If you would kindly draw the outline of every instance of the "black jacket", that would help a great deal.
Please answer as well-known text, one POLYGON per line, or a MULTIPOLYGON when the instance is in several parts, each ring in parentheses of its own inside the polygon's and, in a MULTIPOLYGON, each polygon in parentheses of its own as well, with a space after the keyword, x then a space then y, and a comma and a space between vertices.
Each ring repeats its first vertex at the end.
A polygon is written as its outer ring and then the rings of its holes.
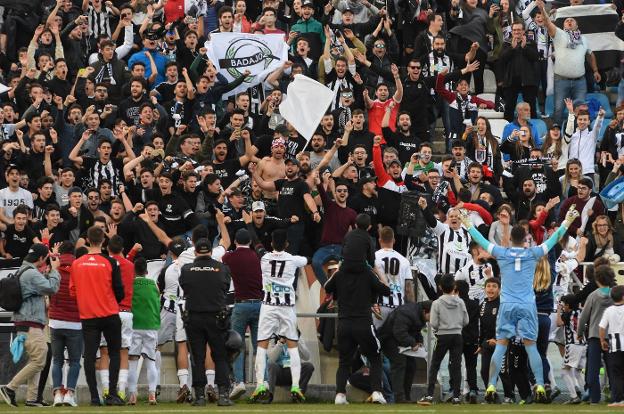
POLYGON ((510 43, 505 43, 499 57, 499 62, 503 62, 503 87, 507 87, 511 86, 515 78, 520 78, 523 86, 537 86, 538 82, 538 77, 535 68, 535 64, 539 59, 539 55, 535 43, 530 42, 523 48, 519 45, 514 49, 510 43))
POLYGON ((425 326, 426 322, 422 317, 423 311, 421 303, 408 302, 398 307, 390 314, 385 322, 378 331, 378 338, 382 341, 392 338, 396 341, 399 346, 408 347, 412 347, 419 343, 423 344, 423 338, 421 331, 425 326))
POLYGON ((479 341, 480 346, 486 348, 484 347, 493 348, 486 344, 488 339, 496 339, 496 322, 500 305, 500 297, 490 301, 486 299, 480 306, 479 313, 480 328, 479 341))
POLYGON ((228 267, 224 264, 215 260, 208 256, 199 256, 191 263, 187 264, 182 267, 179 279, 179 285, 183 289, 186 300, 186 310, 190 313, 217 313, 222 311, 226 306, 226 298, 230 285, 230 276, 228 267))
POLYGON ((341 269, 325 284, 325 289, 326 293, 332 294, 334 299, 338 301, 338 319, 363 319, 372 324, 372 319, 370 307, 376 300, 379 295, 391 295, 389 287, 383 284, 374 274, 371 270, 363 272, 347 272, 341 269))
POLYGON ((479 326, 480 308, 478 300, 472 299, 461 299, 464 301, 469 318, 469 323, 462 329, 463 343, 465 345, 475 345, 479 343, 479 326))

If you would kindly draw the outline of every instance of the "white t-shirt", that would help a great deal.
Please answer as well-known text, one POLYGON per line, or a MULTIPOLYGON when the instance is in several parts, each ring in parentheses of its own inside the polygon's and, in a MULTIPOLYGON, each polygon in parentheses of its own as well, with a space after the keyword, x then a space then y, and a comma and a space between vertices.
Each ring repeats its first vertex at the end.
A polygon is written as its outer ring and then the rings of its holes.
POLYGON ((413 279, 411 271, 411 264, 404 256, 392 249, 381 249, 375 252, 375 266, 379 271, 385 275, 388 281, 391 294, 390 296, 380 296, 377 302, 381 305, 393 308, 400 306, 405 303, 405 281, 413 279))
POLYGON ((581 43, 577 45, 574 49, 568 47, 569 37, 564 30, 557 28, 556 33, 553 39, 553 43, 555 51, 554 74, 568 78, 578 78, 585 75, 585 64, 586 54, 591 52, 588 45, 586 37, 581 34, 581 43))
POLYGON ((609 344, 609 352, 613 352, 624 351, 624 305, 611 305, 604 312, 598 327, 606 329, 606 338, 609 344))
POLYGON ((292 255, 286 252, 271 252, 264 255, 261 259, 261 266, 263 282, 264 299, 263 302, 266 305, 281 306, 295 306, 295 299, 294 282, 297 276, 297 270, 307 264, 307 260, 305 257, 292 255))
POLYGON ((35 208, 34 207, 32 195, 30 192, 20 187, 14 193, 8 186, 0 191, 0 207, 3 208, 5 216, 9 218, 13 218, 13 212, 16 207, 23 204, 27 206, 31 209, 35 208))

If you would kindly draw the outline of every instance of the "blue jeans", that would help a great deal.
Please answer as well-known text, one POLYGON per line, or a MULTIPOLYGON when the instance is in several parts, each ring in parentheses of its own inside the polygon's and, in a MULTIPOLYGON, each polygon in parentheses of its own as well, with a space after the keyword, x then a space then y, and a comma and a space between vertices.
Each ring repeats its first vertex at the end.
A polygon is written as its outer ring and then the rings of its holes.
POLYGON ((65 347, 68 353, 69 367, 66 388, 73 391, 75 390, 80 371, 80 362, 83 352, 83 335, 81 330, 61 329, 51 329, 51 344, 53 363, 52 368, 53 390, 55 391, 62 388, 63 382, 63 375, 64 353, 65 347))
MULTIPOLYGON (((248 326, 250 328, 251 336, 251 340, 254 351, 256 350, 259 315, 261 306, 261 301, 255 302, 247 302, 235 303, 231 317, 231 321, 232 329, 240 334, 243 339, 245 338, 245 333, 248 326)), ((234 375, 236 383, 244 382, 244 367, 245 353, 241 352, 236 359, 234 363, 234 375)))
POLYGON ((589 338, 587 342, 587 362, 586 383, 589 389, 590 401, 592 403, 599 403, 601 398, 600 375, 600 370, 602 366, 602 362, 603 352, 600 345, 600 340, 597 338, 589 338))
POLYGON ((312 260, 312 266, 317 279, 321 285, 324 285, 327 280, 327 277, 324 271, 323 266, 330 258, 335 258, 339 259, 341 256, 341 252, 342 246, 337 244, 332 244, 319 247, 319 248, 314 254, 312 260))
POLYGON ((562 114, 563 112, 565 98, 571 98, 573 101, 578 100, 582 100, 586 99, 587 87, 586 81, 584 76, 576 79, 568 79, 555 76, 554 85, 554 121, 560 124, 563 124, 562 114))
POLYGON ((539 353, 542 360, 543 370, 543 377, 545 385, 550 383, 548 379, 549 375, 550 367, 549 363, 547 359, 547 350, 549 343, 549 336, 550 332, 551 320, 549 316, 545 314, 538 313, 538 335, 536 343, 537 349, 539 353))

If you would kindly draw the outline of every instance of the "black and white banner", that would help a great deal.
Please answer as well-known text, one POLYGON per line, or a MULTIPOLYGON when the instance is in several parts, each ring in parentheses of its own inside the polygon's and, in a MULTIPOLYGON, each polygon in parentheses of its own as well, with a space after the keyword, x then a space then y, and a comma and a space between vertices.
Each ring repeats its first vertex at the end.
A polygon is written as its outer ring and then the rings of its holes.
POLYGON ((619 20, 618 14, 611 4, 605 4, 601 5, 581 5, 564 7, 557 9, 555 23, 559 28, 563 28, 563 23, 566 18, 572 17, 577 21, 581 34, 586 37, 590 48, 594 53, 596 57, 599 69, 605 70, 614 67, 619 67, 620 61, 620 53, 624 48, 624 42, 616 37, 614 33, 617 24, 619 20))
POLYGON ((241 77, 247 69, 251 73, 241 85, 223 96, 225 97, 236 94, 265 81, 268 75, 288 60, 288 46, 284 41, 283 34, 273 34, 261 35, 241 33, 212 33, 205 45, 207 49, 207 56, 214 65, 219 73, 226 77, 229 82, 233 82, 241 77))

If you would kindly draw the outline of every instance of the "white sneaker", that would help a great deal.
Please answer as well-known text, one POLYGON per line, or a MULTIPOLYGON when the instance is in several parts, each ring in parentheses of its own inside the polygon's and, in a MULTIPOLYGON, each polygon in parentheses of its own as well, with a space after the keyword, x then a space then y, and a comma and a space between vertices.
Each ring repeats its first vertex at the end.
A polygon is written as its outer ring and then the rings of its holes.
POLYGON ((59 389, 58 391, 56 391, 54 395, 54 399, 53 406, 57 407, 58 406, 62 406, 63 404, 63 395, 59 389))
POLYGON ((350 403, 348 402, 345 394, 343 393, 337 393, 335 397, 335 404, 338 405, 346 405, 350 403))
POLYGON ((246 388, 244 382, 240 382, 235 385, 230 393, 229 398, 232 400, 236 400, 243 396, 246 392, 246 388))
POLYGON ((74 395, 74 393, 70 391, 67 391, 63 398, 63 405, 73 407, 77 407, 78 405, 75 400, 74 395))
POLYGON ((384 397, 381 392, 377 391, 374 391, 371 395, 371 402, 377 404, 386 404, 386 401, 384 397))

